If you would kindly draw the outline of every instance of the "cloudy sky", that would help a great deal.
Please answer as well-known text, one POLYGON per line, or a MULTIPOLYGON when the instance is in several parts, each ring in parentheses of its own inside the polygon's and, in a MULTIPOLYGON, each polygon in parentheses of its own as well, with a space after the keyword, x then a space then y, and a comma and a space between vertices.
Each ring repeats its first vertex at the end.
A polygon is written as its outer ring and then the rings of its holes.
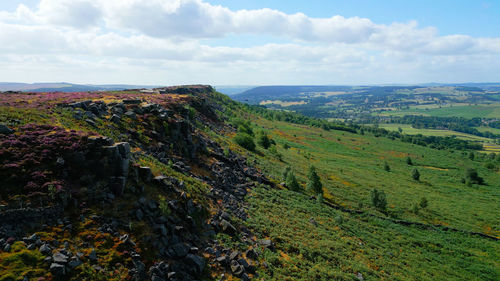
POLYGON ((441 82, 500 82, 500 1, 471 1, 427 0, 411 1, 387 0, 357 0, 345 1, 323 0, 286 0, 280 1, 244 0, 1 0, 0 5, 0 81, 29 82, 117 83, 165 85, 199 83, 219 85, 322 84, 375 84, 441 82))

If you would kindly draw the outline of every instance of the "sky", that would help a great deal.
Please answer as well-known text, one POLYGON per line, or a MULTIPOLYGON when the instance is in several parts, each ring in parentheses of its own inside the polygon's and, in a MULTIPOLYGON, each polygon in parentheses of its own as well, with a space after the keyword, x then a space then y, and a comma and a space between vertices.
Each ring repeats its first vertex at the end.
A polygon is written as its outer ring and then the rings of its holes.
POLYGON ((355 0, 345 1, 327 0, 289 1, 235 0, 1 0, 0 8, 0 81, 19 82, 65 82, 91 84, 111 84, 172 85, 183 84, 248 85, 322 84, 329 85, 393 84, 488 82, 500 82, 500 0, 480 1, 450 0, 416 1, 384 0, 355 0))

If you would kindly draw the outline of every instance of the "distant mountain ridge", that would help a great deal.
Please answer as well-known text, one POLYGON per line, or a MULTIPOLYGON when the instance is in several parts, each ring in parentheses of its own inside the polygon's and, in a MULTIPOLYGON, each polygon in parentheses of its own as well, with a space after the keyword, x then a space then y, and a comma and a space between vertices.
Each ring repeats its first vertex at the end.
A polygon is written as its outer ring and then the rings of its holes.
POLYGON ((52 92, 56 91, 61 92, 71 92, 88 91, 111 90, 140 89, 138 88, 153 88, 158 86, 133 85, 119 84, 100 85, 84 84, 77 84, 62 82, 34 83, 26 83, 4 82, 0 82, 0 91, 21 91, 44 92, 52 92))

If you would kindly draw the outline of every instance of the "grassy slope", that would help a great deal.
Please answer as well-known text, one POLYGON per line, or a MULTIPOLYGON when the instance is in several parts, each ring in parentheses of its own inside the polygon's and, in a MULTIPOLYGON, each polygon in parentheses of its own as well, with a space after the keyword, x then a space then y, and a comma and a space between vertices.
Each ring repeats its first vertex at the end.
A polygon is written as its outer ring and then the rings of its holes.
POLYGON ((456 116, 457 117, 471 118, 475 117, 488 118, 500 118, 500 105, 497 103, 489 105, 485 105, 469 106, 468 105, 448 107, 425 109, 418 108, 412 107, 409 109, 394 111, 384 112, 380 115, 387 115, 402 116, 412 114, 429 116, 448 117, 456 116))
MULTIPOLYGON (((279 181, 283 168, 290 164, 304 187, 308 165, 316 165, 322 179, 327 200, 346 207, 363 210, 368 213, 384 216, 370 206, 369 195, 371 189, 384 190, 388 198, 389 213, 396 218, 427 223, 446 225, 464 230, 481 232, 500 237, 500 223, 498 215, 500 211, 500 173, 483 168, 483 163, 471 161, 460 152, 440 151, 369 135, 364 136, 338 131, 326 131, 305 126, 254 118, 254 123, 265 131, 278 143, 277 148, 283 156, 283 163, 269 152, 259 148, 258 154, 248 154, 250 160, 256 160, 259 167, 279 181), (468 187, 460 182, 467 167, 477 168, 480 174, 489 185, 468 187), (424 195, 429 201, 429 207, 416 214, 411 211, 412 204, 417 203, 424 195), (411 179, 412 168, 418 168, 422 176, 420 183, 411 179), (416 165, 410 167, 404 162, 407 155, 411 156, 416 165), (383 171, 384 160, 388 162, 392 172, 383 171), (281 146, 286 142, 292 147, 286 150, 281 146)), ((497 279, 500 275, 498 257, 500 246, 498 242, 457 233, 426 230, 403 226, 378 219, 349 214, 323 207, 309 200, 308 195, 282 190, 271 190, 259 189, 254 191, 250 204, 252 209, 249 226, 264 236, 269 236, 277 241, 278 253, 266 253, 266 260, 274 270, 261 271, 263 275, 275 280, 353 279, 359 271, 367 279, 426 280, 447 279, 464 280, 497 279), (335 217, 343 217, 345 222, 340 226, 335 217), (311 217, 320 224, 314 227, 309 221, 311 217)))

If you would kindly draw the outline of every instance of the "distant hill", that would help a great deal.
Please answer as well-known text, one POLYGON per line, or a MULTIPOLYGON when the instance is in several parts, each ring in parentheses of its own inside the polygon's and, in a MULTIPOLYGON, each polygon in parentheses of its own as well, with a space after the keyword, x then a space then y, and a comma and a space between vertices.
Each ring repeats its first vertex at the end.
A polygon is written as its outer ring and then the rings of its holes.
POLYGON ((234 99, 238 101, 245 101, 249 103, 258 103, 263 100, 289 97, 293 98, 302 93, 313 92, 327 92, 344 91, 348 91, 353 88, 350 86, 323 86, 305 85, 303 86, 262 86, 250 89, 239 94, 233 96, 234 99))
POLYGON ((233 96, 234 95, 239 94, 255 87, 256 86, 229 86, 222 85, 218 86, 215 86, 215 89, 219 92, 223 93, 227 95, 233 96))
POLYGON ((0 91, 20 91, 43 92, 52 92, 56 91, 61 92, 73 92, 88 91, 111 90, 120 90, 142 88, 153 88, 158 86, 131 85, 119 84, 102 85, 80 84, 75 84, 62 82, 48 83, 22 83, 0 82, 0 91))

